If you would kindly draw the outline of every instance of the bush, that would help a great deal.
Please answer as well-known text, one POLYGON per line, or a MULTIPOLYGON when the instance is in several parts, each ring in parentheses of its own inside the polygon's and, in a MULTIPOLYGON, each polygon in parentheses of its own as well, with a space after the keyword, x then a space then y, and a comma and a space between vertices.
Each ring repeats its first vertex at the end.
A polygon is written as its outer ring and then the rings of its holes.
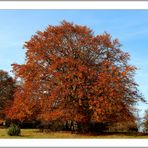
POLYGON ((9 127, 8 131, 8 135, 13 136, 19 136, 21 134, 21 130, 17 125, 13 124, 9 127))

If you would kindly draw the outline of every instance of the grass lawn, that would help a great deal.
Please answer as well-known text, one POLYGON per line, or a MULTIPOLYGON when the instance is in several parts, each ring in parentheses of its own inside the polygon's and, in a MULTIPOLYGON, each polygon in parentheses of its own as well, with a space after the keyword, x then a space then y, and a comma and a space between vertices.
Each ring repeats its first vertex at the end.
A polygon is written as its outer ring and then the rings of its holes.
POLYGON ((13 139, 24 138, 26 139, 31 138, 95 138, 100 139, 98 138, 102 139, 115 138, 115 139, 122 138, 122 139, 125 138, 148 138, 148 135, 142 136, 130 135, 132 136, 128 135, 120 134, 104 135, 96 135, 98 136, 91 135, 73 134, 69 132, 48 132, 50 133, 43 132, 39 132, 39 130, 35 129, 21 129, 21 136, 8 136, 7 133, 7 129, 0 129, 0 138, 12 138, 10 139, 15 138, 13 139))

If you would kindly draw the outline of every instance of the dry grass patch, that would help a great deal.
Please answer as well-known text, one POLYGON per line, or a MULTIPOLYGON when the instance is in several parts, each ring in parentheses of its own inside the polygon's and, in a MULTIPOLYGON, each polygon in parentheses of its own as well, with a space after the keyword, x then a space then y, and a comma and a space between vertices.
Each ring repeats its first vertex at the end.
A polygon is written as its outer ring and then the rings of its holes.
POLYGON ((38 138, 52 138, 56 139, 57 138, 61 138, 61 139, 63 138, 68 139, 66 138, 77 139, 82 139, 80 138, 87 139, 129 139, 133 138, 135 139, 139 138, 143 138, 147 139, 148 137, 148 135, 133 135, 117 134, 107 134, 109 135, 105 134, 99 135, 83 134, 76 134, 69 132, 41 132, 37 129, 21 129, 21 136, 9 136, 7 133, 7 129, 0 129, 0 138, 16 139, 21 138, 27 139, 38 138))

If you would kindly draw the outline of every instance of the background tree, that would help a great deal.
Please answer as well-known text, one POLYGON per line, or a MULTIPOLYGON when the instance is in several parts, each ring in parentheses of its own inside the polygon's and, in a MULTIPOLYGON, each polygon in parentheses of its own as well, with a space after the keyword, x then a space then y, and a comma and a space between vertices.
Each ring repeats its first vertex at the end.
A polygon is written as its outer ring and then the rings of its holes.
POLYGON ((139 110, 137 110, 135 117, 136 115, 136 123, 138 131, 139 132, 141 132, 142 128, 142 119, 139 114, 139 110))
POLYGON ((148 133, 148 110, 145 110, 145 112, 143 124, 143 131, 147 133, 148 133))
POLYGON ((109 34, 105 33, 104 34, 95 36, 92 31, 92 30, 85 26, 77 25, 64 21, 58 26, 49 26, 44 32, 38 31, 29 41, 25 43, 24 47, 27 49, 26 54, 26 61, 24 65, 12 64, 15 76, 23 81, 23 86, 15 94, 15 98, 13 106, 8 113, 9 117, 22 120, 36 118, 46 122, 58 120, 62 122, 70 120, 77 122, 82 122, 88 124, 92 122, 108 122, 113 123, 119 121, 134 121, 135 119, 133 113, 135 110, 134 104, 135 105, 137 101, 143 100, 137 89, 137 85, 134 80, 134 73, 136 69, 134 66, 128 64, 129 54, 122 51, 121 49, 121 45, 117 39, 113 40, 109 34))
POLYGON ((9 108, 13 100, 14 91, 15 87, 15 81, 13 79, 6 71, 0 70, 0 118, 4 119, 5 116, 4 111, 8 106, 9 108))

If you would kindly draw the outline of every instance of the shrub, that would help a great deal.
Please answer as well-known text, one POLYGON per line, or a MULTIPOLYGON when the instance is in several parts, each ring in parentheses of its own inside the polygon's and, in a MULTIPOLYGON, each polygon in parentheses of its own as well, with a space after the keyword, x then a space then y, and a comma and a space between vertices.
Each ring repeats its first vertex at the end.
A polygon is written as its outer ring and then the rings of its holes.
POLYGON ((19 136, 21 134, 21 130, 17 125, 13 124, 9 127, 8 131, 8 135, 13 136, 19 136))

